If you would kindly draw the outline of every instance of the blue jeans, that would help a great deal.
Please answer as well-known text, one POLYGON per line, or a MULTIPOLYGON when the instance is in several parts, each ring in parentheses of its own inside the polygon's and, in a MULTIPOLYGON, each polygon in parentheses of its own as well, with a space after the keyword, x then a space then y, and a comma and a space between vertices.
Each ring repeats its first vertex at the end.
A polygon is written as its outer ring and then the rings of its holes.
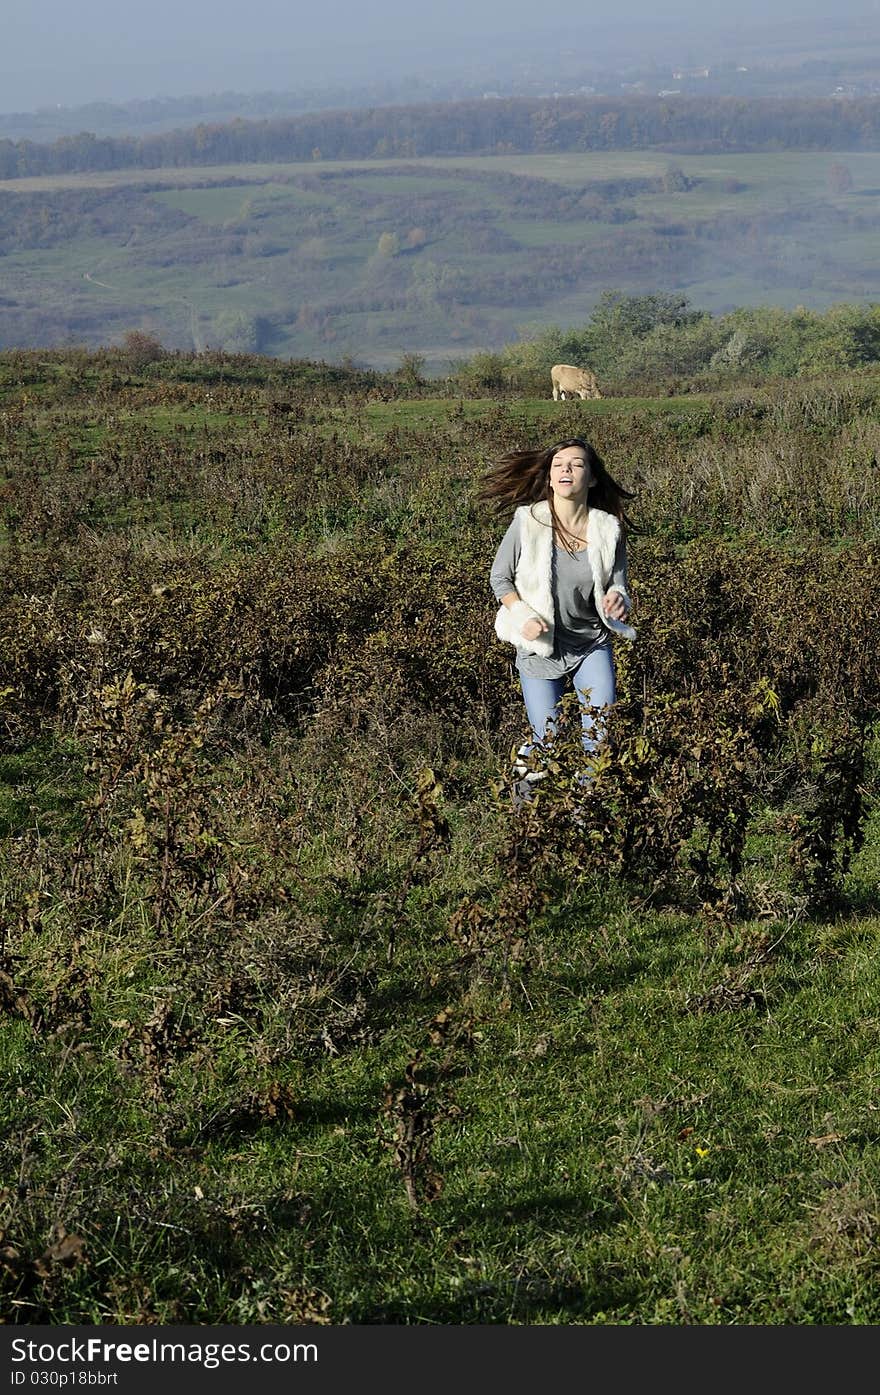
MULTIPOLYGON (((558 678, 541 678, 519 673, 527 714, 536 743, 543 744, 546 737, 553 734, 558 704, 571 682, 581 702, 584 751, 593 752, 602 738, 603 731, 597 717, 598 709, 615 701, 616 691, 614 664, 610 645, 601 644, 587 654, 573 674, 558 678)), ((520 747, 519 755, 524 756, 531 752, 532 746, 520 747)))

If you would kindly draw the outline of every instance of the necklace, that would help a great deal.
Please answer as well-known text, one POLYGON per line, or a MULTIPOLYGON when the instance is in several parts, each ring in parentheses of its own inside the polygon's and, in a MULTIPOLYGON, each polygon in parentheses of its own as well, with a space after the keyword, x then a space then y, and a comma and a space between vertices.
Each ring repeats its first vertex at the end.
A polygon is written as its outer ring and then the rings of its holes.
POLYGON ((569 528, 557 518, 556 535, 557 542, 568 551, 581 551, 587 546, 587 536, 588 516, 583 520, 582 529, 579 527, 577 531, 569 528))

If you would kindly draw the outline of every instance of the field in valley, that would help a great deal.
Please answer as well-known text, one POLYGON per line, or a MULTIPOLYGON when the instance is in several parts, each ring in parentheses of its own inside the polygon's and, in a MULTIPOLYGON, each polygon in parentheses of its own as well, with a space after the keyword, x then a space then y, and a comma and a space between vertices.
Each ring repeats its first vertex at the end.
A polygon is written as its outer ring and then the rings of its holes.
POLYGON ((738 305, 826 306, 843 301, 866 302, 876 296, 873 257, 880 189, 880 153, 703 155, 620 152, 397 161, 225 166, 23 179, 0 183, 0 346, 101 344, 142 328, 172 347, 245 351, 394 367, 404 352, 419 352, 434 377, 464 356, 514 340, 524 327, 578 324, 588 317, 604 289, 682 291, 697 308, 719 313, 738 305))

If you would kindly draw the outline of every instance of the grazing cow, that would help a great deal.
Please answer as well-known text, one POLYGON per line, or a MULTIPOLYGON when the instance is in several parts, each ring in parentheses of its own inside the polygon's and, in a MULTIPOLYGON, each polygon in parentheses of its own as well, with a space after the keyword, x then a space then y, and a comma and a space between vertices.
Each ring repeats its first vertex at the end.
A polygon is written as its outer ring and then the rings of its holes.
POLYGON ((601 397, 595 375, 591 370, 564 364, 556 364, 551 369, 552 394, 554 400, 564 399, 568 396, 576 396, 583 400, 589 398, 593 399, 601 397))

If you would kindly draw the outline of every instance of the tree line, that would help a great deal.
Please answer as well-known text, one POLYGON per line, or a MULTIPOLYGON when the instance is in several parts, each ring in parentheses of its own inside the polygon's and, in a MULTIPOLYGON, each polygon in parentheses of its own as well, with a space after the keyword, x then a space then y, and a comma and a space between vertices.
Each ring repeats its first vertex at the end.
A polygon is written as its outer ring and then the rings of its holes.
POLYGON ((0 178, 108 170, 256 162, 352 159, 385 159, 518 153, 623 150, 657 148, 682 153, 880 149, 880 99, 837 99, 632 98, 495 99, 315 113, 286 118, 215 123, 143 136, 101 137, 86 131, 48 143, 0 140, 0 178))

